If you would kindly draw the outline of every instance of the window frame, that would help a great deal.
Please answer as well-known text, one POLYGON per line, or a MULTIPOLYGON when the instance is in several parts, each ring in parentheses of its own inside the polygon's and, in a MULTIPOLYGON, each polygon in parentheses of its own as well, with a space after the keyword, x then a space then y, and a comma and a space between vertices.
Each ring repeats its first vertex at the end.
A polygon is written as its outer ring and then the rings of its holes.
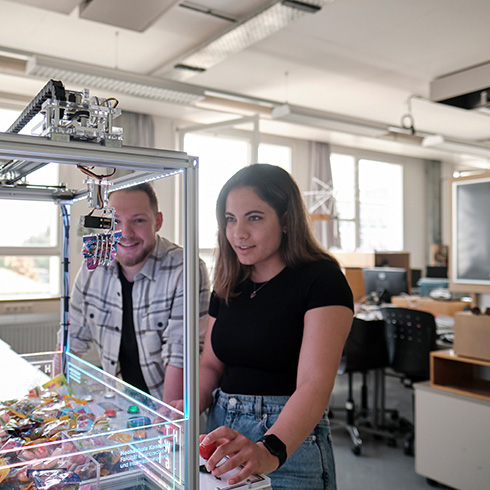
POLYGON ((330 154, 337 154, 352 157, 354 161, 354 218, 338 219, 338 221, 353 222, 355 227, 355 246, 353 250, 346 248, 341 248, 337 250, 340 252, 350 252, 355 251, 368 250, 367 248, 361 249, 361 223, 360 219, 361 215, 360 189, 359 174, 359 162, 362 160, 368 160, 390 164, 400 165, 402 176, 401 182, 402 202, 401 216, 402 222, 401 230, 402 235, 401 240, 401 247, 399 251, 405 250, 405 209, 405 164, 408 159, 389 153, 382 153, 366 150, 331 145, 330 154))
MULTIPOLYGON (((52 293, 44 293, 34 294, 22 293, 9 295, 8 297, 0 295, 0 302, 23 301, 51 299, 55 299, 61 297, 61 281, 62 241, 61 237, 62 229, 62 223, 60 213, 57 213, 57 217, 55 221, 56 226, 55 235, 55 245, 42 246, 36 245, 0 246, 0 257, 30 257, 56 257, 59 264, 56 288, 56 292, 52 293)), ((20 114, 23 110, 1 105, 0 110, 10 111, 20 114)), ((59 168, 58 166, 57 176, 57 180, 60 181, 59 168)), ((53 205, 58 209, 59 205, 53 202, 53 205)), ((36 201, 30 201, 34 205, 36 201)), ((16 201, 14 198, 12 201, 16 201)))
MULTIPOLYGON (((54 293, 40 293, 36 294, 20 293, 16 292, 8 296, 0 295, 0 301, 5 301, 49 299, 58 298, 61 296, 61 269, 62 253, 61 236, 62 229, 61 219, 59 216, 56 221, 56 245, 50 246, 33 246, 29 245, 17 246, 0 246, 0 257, 49 257, 56 257, 58 265, 57 276, 57 283, 54 285, 50 282, 50 290, 55 289, 54 293)), ((53 204, 57 207, 56 203, 53 204)))

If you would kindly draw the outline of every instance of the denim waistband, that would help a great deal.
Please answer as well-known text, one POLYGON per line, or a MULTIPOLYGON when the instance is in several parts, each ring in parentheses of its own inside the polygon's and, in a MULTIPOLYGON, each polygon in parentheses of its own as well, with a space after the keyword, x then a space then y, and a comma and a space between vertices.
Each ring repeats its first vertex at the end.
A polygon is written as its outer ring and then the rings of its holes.
POLYGON ((219 388, 214 392, 215 402, 228 410, 246 412, 267 412, 269 413, 280 412, 290 397, 288 396, 264 396, 252 395, 230 394, 225 393, 219 388))
MULTIPOLYGON (((220 405, 225 409, 230 412, 254 413, 259 417, 266 413, 269 414, 280 413, 284 406, 290 398, 289 396, 266 396, 252 395, 230 394, 225 393, 219 388, 214 392, 214 397, 216 405, 220 405)), ((327 417, 328 410, 326 411, 323 417, 327 417)))

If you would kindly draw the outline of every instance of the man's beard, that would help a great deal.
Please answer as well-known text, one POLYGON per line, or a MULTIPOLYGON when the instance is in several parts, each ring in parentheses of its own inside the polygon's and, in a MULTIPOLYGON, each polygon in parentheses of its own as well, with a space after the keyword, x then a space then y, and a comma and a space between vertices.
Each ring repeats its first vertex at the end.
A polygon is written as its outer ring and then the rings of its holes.
POLYGON ((141 263, 146 260, 153 250, 154 244, 142 250, 138 255, 129 257, 120 256, 119 254, 116 254, 116 259, 119 264, 124 267, 132 267, 141 263))

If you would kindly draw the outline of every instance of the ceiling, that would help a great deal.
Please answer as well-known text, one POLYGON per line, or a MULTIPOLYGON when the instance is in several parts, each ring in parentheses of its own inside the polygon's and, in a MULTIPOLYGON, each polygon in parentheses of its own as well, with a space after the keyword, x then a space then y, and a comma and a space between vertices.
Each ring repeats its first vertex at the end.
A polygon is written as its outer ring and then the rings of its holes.
MULTIPOLYGON (((194 86, 205 94, 204 99, 194 105, 170 103, 90 88, 95 95, 118 97, 122 110, 138 111, 176 119, 180 126, 221 122, 242 115, 261 114, 260 129, 264 132, 436 159, 443 158, 459 165, 490 168, 490 112, 463 109, 431 101, 431 82, 452 73, 461 72, 490 61, 490 2, 486 0, 393 0, 305 0, 306 3, 324 4, 317 13, 305 13, 287 26, 201 72, 195 72, 183 82, 172 81, 185 87, 194 86), (421 146, 423 136, 443 136, 445 144, 421 146)), ((267 0, 197 0, 193 2, 169 0, 84 0, 0 0, 0 101, 24 107, 41 89, 48 80, 26 75, 26 61, 33 55, 46 55, 75 63, 102 67, 120 75, 137 74, 150 80, 175 78, 170 68, 187 53, 241 22, 256 11, 274 2, 267 0)), ((67 89, 80 89, 85 87, 65 82, 67 89)))

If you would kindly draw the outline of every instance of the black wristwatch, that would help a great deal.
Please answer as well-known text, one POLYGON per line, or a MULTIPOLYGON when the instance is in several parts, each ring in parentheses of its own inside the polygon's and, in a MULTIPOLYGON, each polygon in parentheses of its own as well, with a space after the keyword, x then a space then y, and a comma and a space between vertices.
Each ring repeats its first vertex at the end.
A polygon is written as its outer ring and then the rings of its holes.
POLYGON ((256 442, 262 442, 263 444, 272 455, 276 456, 279 460, 279 468, 286 462, 287 458, 287 451, 286 446, 278 437, 273 434, 269 434, 264 436, 256 442))

